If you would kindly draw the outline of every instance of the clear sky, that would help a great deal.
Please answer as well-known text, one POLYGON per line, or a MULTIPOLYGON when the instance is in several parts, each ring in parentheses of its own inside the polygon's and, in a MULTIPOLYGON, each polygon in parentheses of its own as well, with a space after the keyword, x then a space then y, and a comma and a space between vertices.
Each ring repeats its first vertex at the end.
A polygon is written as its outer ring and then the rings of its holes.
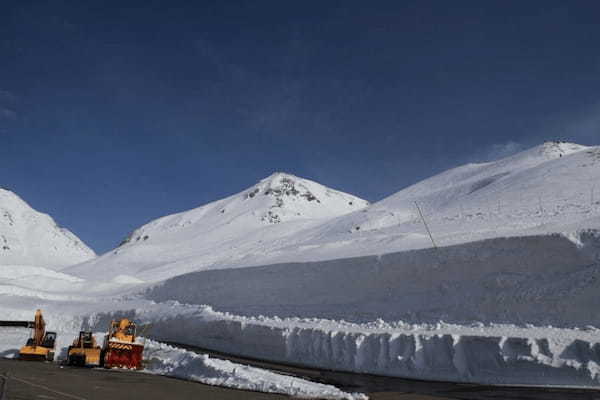
POLYGON ((189 209, 243 190, 275 171, 286 171, 376 201, 416 181, 453 166, 503 156, 551 138, 600 145, 600 3, 596 1, 426 1, 239 1, 45 1, 3 0, 0 9, 0 185, 13 190, 35 208, 49 214, 100 253, 115 247, 129 231, 159 216, 189 209))

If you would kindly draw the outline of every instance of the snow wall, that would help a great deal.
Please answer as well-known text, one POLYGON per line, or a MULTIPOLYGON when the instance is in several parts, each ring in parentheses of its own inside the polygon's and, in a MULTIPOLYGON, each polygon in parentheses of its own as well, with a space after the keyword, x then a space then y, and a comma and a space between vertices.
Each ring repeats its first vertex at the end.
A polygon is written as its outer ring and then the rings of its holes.
POLYGON ((172 278, 146 292, 144 297, 158 302, 173 300, 190 304, 208 304, 218 310, 241 315, 259 315, 283 317, 314 317, 362 322, 378 319, 417 322, 435 322, 441 320, 458 323, 483 322, 546 325, 569 327, 600 326, 600 233, 594 229, 576 233, 493 239, 434 249, 425 249, 373 256, 317 262, 280 264, 248 268, 201 271, 172 278))
POLYGON ((285 363, 325 369, 429 380, 519 385, 526 384, 585 386, 600 387, 600 330, 592 329, 578 331, 555 328, 520 328, 512 326, 478 326, 464 327, 441 324, 432 326, 376 323, 369 325, 361 325, 314 319, 249 318, 214 311, 211 307, 183 305, 175 302, 168 302, 122 312, 90 315, 82 329, 102 328, 113 318, 129 317, 148 327, 148 335, 154 339, 192 345, 233 354, 285 363))

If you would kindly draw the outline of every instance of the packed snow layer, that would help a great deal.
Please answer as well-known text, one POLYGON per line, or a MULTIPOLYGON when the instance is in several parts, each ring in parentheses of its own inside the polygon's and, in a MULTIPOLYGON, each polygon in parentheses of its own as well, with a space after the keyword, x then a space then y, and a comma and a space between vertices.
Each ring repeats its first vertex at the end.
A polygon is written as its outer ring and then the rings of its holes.
POLYGON ((0 188, 0 265, 23 265, 38 266, 58 269, 78 263, 89 260, 95 257, 95 253, 78 238, 67 229, 59 227, 50 216, 36 211, 14 193, 10 191, 0 188))
POLYGON ((200 382, 206 384, 246 390, 285 394, 298 398, 338 399, 355 400, 368 400, 366 395, 355 393, 346 393, 333 386, 313 382, 298 378, 223 360, 212 358, 205 354, 199 354, 150 340, 146 342, 146 346, 144 351, 145 363, 144 371, 155 374, 166 375, 200 382))
POLYGON ((528 323, 572 327, 592 325, 600 327, 600 314, 597 309, 600 286, 600 230, 575 233, 494 239, 435 249, 425 249, 382 255, 309 263, 282 264, 248 268, 196 272, 173 278, 148 290, 145 297, 157 301, 175 300, 191 304, 209 304, 217 309, 243 315, 294 316, 342 319, 360 322, 378 319, 434 322, 441 319, 461 323, 480 322, 528 323))
MULTIPOLYGON (((587 386, 600 387, 600 331, 594 328, 582 330, 545 327, 476 324, 465 326, 441 323, 427 324, 386 323, 381 320, 366 324, 357 324, 319 319, 244 317, 213 311, 209 306, 189 306, 171 302, 118 312, 118 316, 126 315, 151 326, 150 336, 156 339, 173 341, 261 359, 319 368, 419 379, 497 384, 530 384, 587 386)), ((98 314, 87 320, 89 326, 104 325, 114 314, 98 314)))

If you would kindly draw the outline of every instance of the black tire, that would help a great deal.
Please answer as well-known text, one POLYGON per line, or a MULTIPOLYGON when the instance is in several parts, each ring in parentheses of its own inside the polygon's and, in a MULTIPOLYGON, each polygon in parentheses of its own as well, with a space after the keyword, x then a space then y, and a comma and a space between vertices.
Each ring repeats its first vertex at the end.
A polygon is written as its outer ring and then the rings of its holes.
POLYGON ((99 367, 102 368, 104 368, 105 354, 106 353, 105 350, 102 349, 100 353, 99 367))
POLYGON ((52 362, 54 361, 55 353, 52 351, 48 353, 46 359, 47 361, 52 362))
POLYGON ((85 366, 85 356, 83 355, 71 355, 69 356, 68 357, 68 365, 71 366, 76 366, 80 367, 85 366))

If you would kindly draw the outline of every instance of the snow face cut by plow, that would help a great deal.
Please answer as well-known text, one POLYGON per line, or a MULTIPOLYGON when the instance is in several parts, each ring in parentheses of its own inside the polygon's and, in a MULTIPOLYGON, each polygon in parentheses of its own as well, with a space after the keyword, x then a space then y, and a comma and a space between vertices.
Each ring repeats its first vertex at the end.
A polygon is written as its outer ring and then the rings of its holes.
MULTIPOLYGON (((414 325, 398 322, 391 324, 380 320, 367 324, 356 324, 317 319, 244 317, 218 312, 207 306, 193 306, 170 303, 152 304, 119 315, 127 315, 152 326, 151 335, 155 340, 168 340, 243 356, 317 368, 398 377, 431 380, 482 383, 486 384, 587 386, 600 387, 600 331, 592 328, 586 330, 545 327, 519 327, 512 325, 455 325, 442 323, 414 325)), ((91 317, 88 323, 101 325, 113 315, 99 314, 91 317)))
POLYGON ((427 249, 373 256, 318 262, 281 264, 259 267, 197 272, 173 278, 146 292, 146 298, 156 301, 176 300, 187 304, 209 304, 217 309, 243 315, 251 315, 315 317, 365 322, 380 318, 390 321, 399 320, 434 323, 440 320, 459 323, 479 322, 548 325, 568 327, 593 325, 600 326, 600 315, 597 311, 597 294, 600 290, 600 235, 588 230, 567 237, 562 234, 492 239, 435 249, 427 249))

